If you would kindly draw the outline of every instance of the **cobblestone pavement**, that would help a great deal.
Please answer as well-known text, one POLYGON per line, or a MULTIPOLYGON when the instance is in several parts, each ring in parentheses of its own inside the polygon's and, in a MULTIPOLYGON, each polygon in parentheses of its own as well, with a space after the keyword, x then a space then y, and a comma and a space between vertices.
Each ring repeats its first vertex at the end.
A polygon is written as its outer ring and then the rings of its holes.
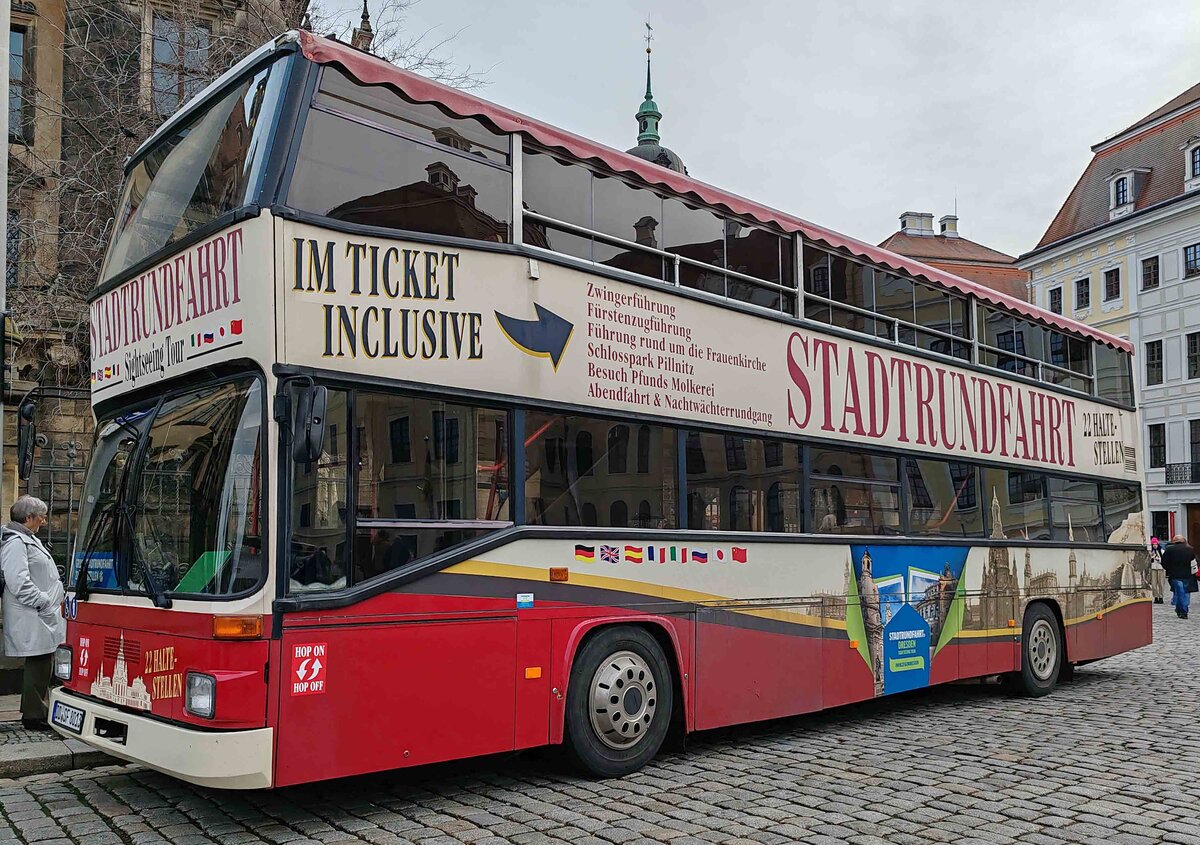
POLYGON ((194 788, 134 767, 112 767, 0 781, 0 842, 140 843, 423 843, 429 845, 574 842, 580 845, 668 842, 678 845, 776 843, 1009 843, 1200 843, 1200 752, 1194 742, 1172 743, 1169 738, 1194 736, 1200 709, 1200 618, 1185 623, 1156 605, 1154 646, 1087 667, 1052 696, 1037 700, 1011 698, 995 687, 954 686, 805 717, 691 738, 686 751, 671 751, 638 776, 597 783, 568 775, 552 753, 491 759, 264 793, 232 793, 194 788))

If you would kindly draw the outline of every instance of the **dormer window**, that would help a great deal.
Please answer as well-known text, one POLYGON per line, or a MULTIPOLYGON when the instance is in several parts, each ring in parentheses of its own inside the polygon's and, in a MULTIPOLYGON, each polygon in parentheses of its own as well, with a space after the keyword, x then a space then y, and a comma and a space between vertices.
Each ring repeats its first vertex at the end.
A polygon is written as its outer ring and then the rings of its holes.
POLYGON ((1130 169, 1121 171, 1114 171, 1109 178, 1110 208, 1109 219, 1112 220, 1130 213, 1134 210, 1142 187, 1150 173, 1149 169, 1130 169))
POLYGON ((1192 136, 1182 148, 1185 156, 1184 192, 1200 189, 1200 136, 1192 136))

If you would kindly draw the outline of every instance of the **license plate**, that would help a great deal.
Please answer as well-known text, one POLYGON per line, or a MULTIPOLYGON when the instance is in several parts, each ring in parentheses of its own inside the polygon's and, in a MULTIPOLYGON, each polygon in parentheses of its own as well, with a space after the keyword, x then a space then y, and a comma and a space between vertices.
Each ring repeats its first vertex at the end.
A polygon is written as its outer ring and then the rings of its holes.
POLYGON ((81 734, 85 713, 83 709, 55 701, 51 720, 53 724, 77 734, 81 734))

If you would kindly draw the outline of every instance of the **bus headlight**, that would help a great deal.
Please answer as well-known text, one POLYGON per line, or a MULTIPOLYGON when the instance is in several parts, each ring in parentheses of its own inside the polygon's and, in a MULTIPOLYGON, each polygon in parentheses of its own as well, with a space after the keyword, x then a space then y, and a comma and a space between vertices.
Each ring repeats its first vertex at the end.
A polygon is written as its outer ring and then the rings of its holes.
POLYGON ((53 674, 57 679, 65 682, 71 680, 73 668, 73 649, 69 646, 61 645, 56 648, 53 657, 53 674))
POLYGON ((187 672, 186 677, 185 710, 192 715, 209 719, 213 718, 215 713, 215 677, 197 672, 187 672))

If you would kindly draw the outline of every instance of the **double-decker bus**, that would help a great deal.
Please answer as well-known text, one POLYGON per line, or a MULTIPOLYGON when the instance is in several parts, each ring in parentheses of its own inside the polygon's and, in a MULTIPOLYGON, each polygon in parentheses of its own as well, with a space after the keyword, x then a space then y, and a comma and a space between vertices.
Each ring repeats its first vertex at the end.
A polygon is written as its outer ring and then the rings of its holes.
POLYGON ((960 679, 1005 676, 1031 696, 1047 693, 1074 667, 1151 641, 1129 342, 411 74, 336 41, 290 32, 241 62, 167 121, 132 158, 104 269, 90 306, 96 437, 69 580, 67 641, 56 655, 52 723, 64 735, 199 785, 257 789, 561 743, 593 775, 617 776, 647 764, 668 735, 822 709, 960 679))

